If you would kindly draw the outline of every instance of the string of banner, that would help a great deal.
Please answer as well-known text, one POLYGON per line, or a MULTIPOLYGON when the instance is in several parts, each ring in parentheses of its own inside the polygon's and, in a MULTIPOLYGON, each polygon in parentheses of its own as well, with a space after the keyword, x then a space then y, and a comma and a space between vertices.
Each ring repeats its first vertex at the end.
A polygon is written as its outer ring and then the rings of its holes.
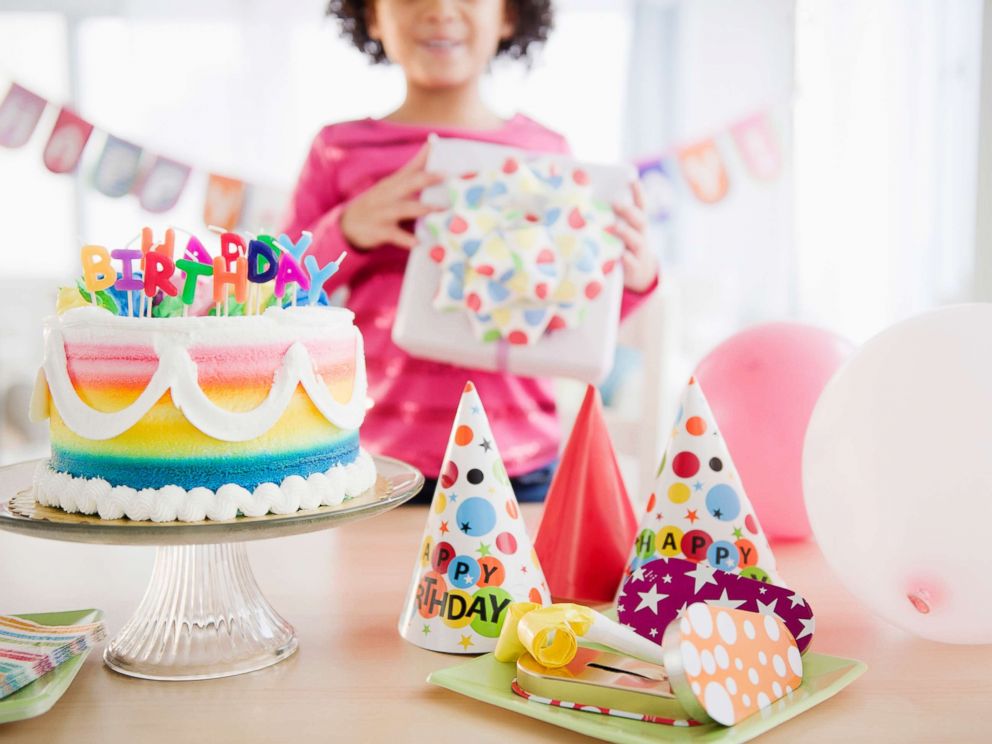
MULTIPOLYGON (((685 191, 704 204, 717 204, 729 194, 731 182, 728 161, 718 142, 731 143, 752 178, 763 181, 775 180, 781 171, 783 155, 771 108, 745 116, 717 133, 654 156, 637 159, 636 164, 645 191, 647 216, 660 224, 670 220, 679 198, 685 191)), ((148 151, 145 147, 100 130, 67 107, 61 106, 43 152, 42 161, 47 169, 56 174, 71 174, 77 169, 84 151, 96 132, 103 135, 103 146, 90 177, 91 186, 108 197, 119 198, 129 194, 136 197, 142 209, 151 213, 163 213, 175 208, 195 168, 180 161, 148 151)), ((276 225, 289 196, 285 191, 216 173, 208 173, 203 210, 203 223, 231 230, 241 227, 256 229, 260 225, 276 225)), ((50 101, 14 82, 0 105, 0 147, 20 148, 30 140, 50 101)))

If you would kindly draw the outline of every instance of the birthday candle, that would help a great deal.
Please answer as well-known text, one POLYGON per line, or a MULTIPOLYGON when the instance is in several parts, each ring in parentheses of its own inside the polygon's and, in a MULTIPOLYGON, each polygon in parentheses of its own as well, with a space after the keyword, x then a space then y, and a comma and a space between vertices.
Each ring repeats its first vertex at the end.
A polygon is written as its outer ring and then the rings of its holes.
POLYGON ((235 300, 239 303, 246 303, 247 295, 248 263, 246 258, 242 256, 237 257, 235 261, 235 269, 231 271, 225 268, 225 256, 216 256, 213 261, 213 298, 215 303, 226 303, 228 291, 228 285, 233 285, 235 292, 235 300))
POLYGON ((339 269, 341 264, 348 254, 344 250, 335 261, 330 262, 322 268, 318 268, 317 259, 312 255, 305 256, 304 263, 310 278, 310 290, 308 296, 308 305, 315 305, 320 295, 320 290, 329 278, 335 274, 339 269))
POLYGON ((195 236, 191 235, 186 246, 184 255, 197 262, 204 264, 212 265, 212 258, 198 238, 195 236))
MULTIPOLYGON (((264 232, 258 235, 256 239, 268 246, 272 251, 277 266, 279 258, 283 251, 276 240, 273 236, 264 232)), ((262 297, 262 284, 255 286, 255 314, 261 313, 262 297)))
POLYGON ((255 238, 264 243, 270 247, 277 258, 282 251, 274 237, 265 233, 261 233, 255 238))
POLYGON ((84 285, 91 296, 91 301, 96 304, 96 293, 113 286, 117 279, 117 275, 110 263, 110 254, 105 247, 97 245, 86 245, 81 248, 81 261, 83 273, 84 285))
POLYGON ((250 283, 249 290, 249 305, 246 309, 246 314, 257 314, 257 307, 260 302, 260 285, 268 282, 275 278, 278 270, 277 249, 272 244, 261 239, 270 236, 259 236, 259 238, 253 239, 248 243, 248 279, 250 283), (251 309, 254 303, 255 309, 251 309))
POLYGON ((146 265, 144 279, 144 293, 149 298, 153 298, 159 290, 170 296, 176 296, 179 292, 170 280, 175 270, 175 265, 172 259, 168 255, 160 254, 156 251, 151 251, 145 255, 146 265))
POLYGON ((142 258, 143 254, 140 250, 126 249, 116 249, 111 252, 111 257, 122 262, 122 276, 115 281, 114 288, 120 291, 127 292, 128 300, 128 316, 133 315, 133 291, 143 289, 143 282, 133 277, 133 262, 142 258))
POLYGON ((278 272, 278 262, 272 247, 260 240, 254 239, 248 244, 248 281, 257 284, 268 282, 275 278, 278 272), (264 260, 264 271, 262 268, 264 260))
POLYGON ((191 305, 195 300, 197 281, 200 276, 212 276, 214 272, 214 268, 212 263, 202 263, 198 261, 193 261, 185 259, 176 260, 176 267, 186 273, 181 299, 185 306, 191 305))
POLYGON ((221 245, 221 256, 224 260, 225 264, 225 268, 230 269, 231 264, 235 262, 239 256, 243 256, 247 251, 244 239, 236 233, 226 232, 221 235, 220 241, 221 245))
POLYGON ((278 271, 276 276, 274 292, 275 296, 281 299, 284 296, 286 287, 289 283, 295 283, 301 288, 307 290, 310 288, 310 282, 308 278, 291 254, 287 251, 280 255, 278 271))
POLYGON ((154 251, 168 256, 170 259, 174 259, 175 233, 172 227, 166 229, 165 234, 165 239, 162 243, 155 245, 152 231, 150 227, 143 227, 141 233, 141 247, 142 255, 146 254, 150 251, 154 251))
POLYGON ((297 261, 301 260, 303 255, 312 242, 312 233, 303 230, 298 241, 294 243, 285 233, 281 234, 277 239, 279 246, 290 253, 297 261))

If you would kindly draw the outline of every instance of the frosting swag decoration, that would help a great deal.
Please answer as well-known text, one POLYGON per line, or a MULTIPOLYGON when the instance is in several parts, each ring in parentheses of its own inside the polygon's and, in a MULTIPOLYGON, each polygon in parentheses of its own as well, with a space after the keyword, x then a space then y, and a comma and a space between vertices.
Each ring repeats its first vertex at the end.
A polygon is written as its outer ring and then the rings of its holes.
POLYGON ((424 218, 432 244, 430 255, 444 270, 433 306, 440 311, 462 310, 468 313, 475 336, 483 342, 504 341, 514 344, 533 344, 547 331, 580 326, 588 305, 603 289, 605 277, 614 269, 622 251, 622 242, 607 229, 616 221, 610 205, 593 198, 589 175, 581 168, 563 168, 546 157, 529 160, 507 157, 499 169, 466 173, 448 182, 450 208, 424 218))

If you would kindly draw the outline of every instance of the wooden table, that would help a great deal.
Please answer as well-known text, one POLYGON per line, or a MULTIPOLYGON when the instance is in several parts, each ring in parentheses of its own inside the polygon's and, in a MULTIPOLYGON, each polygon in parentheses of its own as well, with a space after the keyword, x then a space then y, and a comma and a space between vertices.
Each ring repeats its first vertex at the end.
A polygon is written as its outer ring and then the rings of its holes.
MULTIPOLYGON (((206 682, 168 683, 143 681, 119 675, 104 667, 98 653, 91 654, 72 686, 50 712, 36 719, 0 726, 2 742, 228 742, 282 741, 413 742, 480 744, 487 742, 589 741, 583 737, 424 683, 429 672, 461 662, 461 657, 424 651, 402 640, 395 627, 418 549, 426 513, 422 507, 404 507, 367 521, 319 533, 248 544, 255 575, 270 601, 297 629, 300 651, 282 664, 251 674, 206 682)), ((788 581, 808 597, 817 613, 816 651, 866 660, 870 671, 837 696, 766 735, 767 742, 919 741, 924 742, 992 741, 992 647, 949 646, 919 640, 867 614, 830 573, 814 543, 776 545, 779 568, 788 581)), ((152 567, 154 549, 60 543, 0 532, 0 612, 33 612, 91 607, 104 608, 110 632, 116 632, 136 606, 152 567)), ((540 506, 523 508, 532 536, 540 517, 540 506)))

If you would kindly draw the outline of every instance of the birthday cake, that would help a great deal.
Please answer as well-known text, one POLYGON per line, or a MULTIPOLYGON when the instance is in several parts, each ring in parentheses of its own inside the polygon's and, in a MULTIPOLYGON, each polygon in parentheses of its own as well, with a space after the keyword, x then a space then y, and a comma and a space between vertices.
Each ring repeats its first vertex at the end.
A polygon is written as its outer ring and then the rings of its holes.
MULTIPOLYGON (((113 519, 191 522, 288 513, 342 502, 371 488, 376 478, 373 459, 359 447, 359 431, 366 409, 366 381, 363 342, 350 311, 313 302, 299 307, 297 295, 283 291, 277 299, 265 303, 236 284, 250 262, 254 279, 271 280, 286 261, 296 263, 298 290, 309 289, 309 278, 290 251, 262 251, 275 271, 257 271, 265 262, 245 246, 244 255, 231 254, 229 278, 235 298, 213 288, 213 315, 191 316, 198 284, 211 284, 211 272, 193 269, 188 303, 161 310, 164 298, 179 296, 183 278, 168 254, 139 253, 143 278, 129 266, 117 273, 104 259, 84 261, 84 282, 79 283, 81 301, 45 322, 45 358, 32 404, 33 418, 50 420, 51 456, 35 477, 35 497, 42 505, 113 519), (147 297, 133 302, 120 280, 125 276, 140 283, 147 297), (107 308, 107 291, 124 292, 107 308)), ((256 295, 267 283, 253 280, 256 295)), ((224 274, 225 264, 217 263, 218 274, 224 274)))

